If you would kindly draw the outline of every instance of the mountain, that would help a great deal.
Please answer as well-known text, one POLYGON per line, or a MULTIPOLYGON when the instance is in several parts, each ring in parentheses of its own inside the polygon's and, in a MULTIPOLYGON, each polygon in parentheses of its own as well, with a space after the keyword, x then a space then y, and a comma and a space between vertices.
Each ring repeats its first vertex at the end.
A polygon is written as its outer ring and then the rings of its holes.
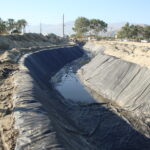
MULTIPOLYGON (((43 34, 53 33, 57 35, 62 36, 62 32, 63 28, 62 29, 62 24, 41 24, 41 29, 43 34)), ((27 26, 26 30, 27 32, 36 33, 40 33, 40 24, 38 25, 33 25, 27 26)), ((69 22, 65 23, 65 34, 68 35, 74 34, 73 33, 73 32, 72 28, 74 24, 74 22, 69 22)))
POLYGON ((100 32, 100 35, 103 36, 114 36, 126 23, 127 22, 124 22, 120 23, 108 23, 108 24, 107 32, 103 33, 105 32, 100 32))
MULTIPOLYGON (((41 24, 41 29, 43 34, 53 33, 57 35, 62 36, 62 24, 54 24, 56 25, 50 24, 41 24)), ((121 27, 125 25, 125 23, 109 23, 108 26, 107 32, 103 33, 100 33, 100 35, 105 36, 114 36, 116 33, 117 32, 121 29, 121 27)), ((65 23, 65 33, 66 35, 70 35, 74 33, 72 29, 72 28, 74 24, 73 20, 72 22, 69 22, 65 23)), ((40 33, 40 24, 38 25, 32 25, 28 26, 26 30, 27 32, 36 33, 40 33)))

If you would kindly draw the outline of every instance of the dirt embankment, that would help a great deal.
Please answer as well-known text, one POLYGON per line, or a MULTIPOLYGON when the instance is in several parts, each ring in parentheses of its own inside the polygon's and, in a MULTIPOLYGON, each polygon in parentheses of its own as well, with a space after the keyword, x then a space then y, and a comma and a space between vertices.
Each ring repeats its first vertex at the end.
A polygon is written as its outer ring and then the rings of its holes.
POLYGON ((29 33, 27 33, 23 35, 0 35, 0 50, 9 50, 15 48, 27 48, 35 46, 48 46, 48 45, 50 46, 54 44, 55 45, 61 44, 65 42, 65 40, 60 37, 53 34, 48 35, 46 36, 39 34, 29 33))
POLYGON ((47 36, 44 36, 39 34, 27 33, 29 34, 19 35, 12 35, 0 36, 0 62, 2 63, 7 62, 11 62, 16 63, 23 54, 39 50, 39 49, 52 48, 50 47, 62 46, 68 44, 66 39, 61 38, 55 35, 51 34, 47 36))
MULTIPOLYGON (((109 100, 115 101, 116 97, 120 97, 117 99, 123 106, 130 107, 127 112, 124 107, 111 107, 111 103, 104 102, 102 103, 96 103, 88 105, 83 105, 73 104, 64 101, 63 97, 49 88, 49 82, 50 77, 66 64, 83 55, 83 52, 77 47, 65 47, 67 48, 40 51, 24 57, 21 62, 22 66, 15 79, 16 94, 15 95, 14 100, 16 104, 15 114, 17 126, 20 132, 20 134, 17 140, 16 150, 29 149, 35 150, 40 149, 49 149, 72 150, 97 150, 101 149, 110 150, 124 150, 131 149, 142 150, 140 149, 149 150, 150 148, 150 139, 146 137, 148 126, 142 126, 135 121, 131 120, 133 118, 129 116, 129 121, 125 117, 125 113, 136 112, 137 115, 145 117, 133 110, 136 109, 143 113, 143 109, 148 110, 145 106, 140 97, 141 95, 147 98, 147 90, 146 92, 140 89, 149 89, 145 83, 149 78, 143 82, 140 82, 140 87, 136 86, 139 79, 137 72, 139 72, 140 77, 143 75, 144 71, 147 71, 146 77, 149 71, 140 69, 141 67, 133 63, 127 62, 112 56, 105 55, 100 53, 96 56, 86 65, 82 68, 84 80, 90 84, 90 88, 97 89, 98 93, 102 93, 102 96, 108 96, 109 100), (134 77, 137 79, 132 82, 132 86, 127 87, 134 77), (132 124, 128 121, 134 122, 137 128, 133 128, 132 124), (132 87, 136 87, 133 92, 130 92, 132 87), (143 127, 144 130, 139 130, 138 126, 143 127), (111 109, 116 108, 116 113, 111 109), (140 131, 145 131, 145 133, 140 131)), ((141 120, 145 118, 137 118, 141 120)), ((100 48, 101 51, 104 50, 100 48)))
POLYGON ((14 112, 13 98, 12 96, 14 91, 15 91, 13 82, 14 80, 14 74, 19 71, 18 65, 18 61, 21 56, 27 53, 38 51, 44 49, 48 49, 53 47, 62 46, 66 44, 66 41, 54 35, 45 36, 37 34, 26 34, 24 35, 12 35, 0 36, 0 150, 14 150, 16 141, 16 138, 18 134, 18 132, 14 127, 14 123, 13 110, 14 112))
POLYGON ((112 42, 104 41, 99 42, 90 42, 85 45, 85 48, 91 50, 89 51, 95 52, 95 57, 86 65, 82 67, 79 73, 83 82, 90 88, 110 103, 115 107, 119 107, 118 111, 123 116, 125 116, 128 121, 135 129, 144 135, 150 138, 150 130, 149 126, 150 122, 149 115, 150 117, 150 101, 149 103, 150 97, 150 72, 149 67, 150 63, 150 44, 148 43, 122 42, 118 42, 110 41, 112 42))
POLYGON ((12 96, 14 88, 14 86, 12 82, 13 80, 13 74, 17 69, 18 68, 17 64, 12 64, 8 62, 6 63, 0 64, 0 150, 13 150, 15 146, 15 142, 17 134, 17 130, 14 129, 14 125, 13 110, 13 105, 12 96))
POLYGON ((150 68, 150 43, 144 43, 132 42, 128 42, 110 41, 98 41, 100 42, 94 41, 96 42, 88 42, 85 47, 90 48, 92 51, 97 52, 101 50, 101 51, 103 50, 106 55, 109 55, 114 56, 121 59, 138 64, 143 67, 147 67, 150 68))
POLYGON ((65 104, 56 98, 57 94, 52 92, 49 81, 52 75, 53 75, 63 67, 63 66, 80 57, 83 56, 83 50, 76 46, 72 47, 67 47, 61 48, 57 48, 50 50, 45 50, 27 55, 22 58, 20 62, 20 71, 14 76, 16 77, 14 81, 15 85, 14 100, 15 107, 15 111, 14 115, 16 120, 15 126, 19 129, 19 135, 17 139, 16 150, 29 149, 35 150, 40 149, 53 149, 65 150, 64 143, 68 145, 68 149, 72 150, 76 149, 76 146, 80 147, 83 143, 78 139, 74 141, 74 139, 77 135, 72 136, 68 133, 66 136, 66 130, 69 130, 68 124, 66 124, 68 118, 67 116, 69 110, 65 106, 65 104), (69 141, 70 144, 68 144, 66 141, 69 141))
POLYGON ((59 143, 58 139, 68 147, 68 149, 93 149, 91 148, 99 149, 100 147, 108 149, 114 148, 115 149, 123 147, 131 147, 131 149, 135 149, 138 144, 138 149, 144 148, 147 150, 150 148, 149 139, 142 135, 150 136, 149 131, 149 105, 148 101, 149 97, 149 69, 144 69, 137 64, 148 66, 148 62, 144 63, 137 61, 140 59, 148 58, 149 51, 143 51, 150 48, 147 44, 112 42, 103 41, 101 42, 94 42, 87 43, 86 48, 91 49, 96 55, 93 60, 82 68, 83 77, 86 84, 104 97, 116 103, 120 106, 118 110, 122 116, 127 113, 130 114, 128 120, 133 119, 132 114, 136 120, 131 120, 131 124, 135 121, 134 127, 136 131, 127 123, 109 111, 103 108, 99 109, 94 107, 96 110, 96 117, 91 108, 88 110, 86 115, 88 122, 82 122, 83 117, 81 112, 81 116, 76 114, 78 109, 83 111, 85 115, 85 108, 72 107, 68 106, 66 111, 62 102, 61 105, 59 100, 47 97, 48 93, 42 88, 44 84, 48 84, 49 76, 56 72, 67 63, 83 55, 81 52, 71 48, 72 52, 68 49, 63 49, 64 52, 56 50, 52 52, 47 50, 32 54, 26 58, 23 64, 25 68, 18 67, 17 63, 20 57, 24 54, 42 49, 48 49, 55 45, 48 41, 44 41, 45 37, 42 39, 35 38, 35 40, 31 40, 27 39, 19 42, 22 37, 17 40, 12 40, 10 45, 11 50, 7 51, 2 50, 0 56, 0 76, 1 80, 0 89, 0 111, 1 119, 0 146, 2 150, 13 150, 15 146, 18 133, 14 128, 14 112, 17 119, 17 126, 21 133, 18 139, 17 148, 21 150, 24 146, 26 147, 31 146, 31 149, 42 149, 43 147, 50 148, 63 148, 59 143), (72 118, 73 122, 68 128, 68 123, 65 122, 67 118, 72 118), (74 130, 74 124, 84 133, 79 132, 80 136, 74 130), (44 107, 39 103, 41 103, 47 108, 45 113, 42 108, 44 107), (14 102, 17 106, 14 111, 14 102), (13 83, 15 76, 15 88, 13 83), (12 97, 14 90, 16 95, 12 97), (88 135, 86 141, 84 135, 88 135), (118 136, 114 135, 114 133, 119 133, 118 136), (51 126, 51 120, 53 120, 53 124, 51 126), (61 132, 55 132, 56 129, 61 132), (138 64, 129 63, 131 62, 134 62, 138 64), (89 137, 92 129, 93 132, 89 137), (28 46, 24 48, 24 44, 28 46), (139 59, 131 59, 135 57, 139 59), (104 110, 108 113, 104 114, 104 110), (69 113, 70 117, 66 117, 69 113), (26 120, 26 124, 22 121, 26 120), (29 128, 31 132, 28 132, 29 128), (141 143, 137 141, 142 141, 141 143))

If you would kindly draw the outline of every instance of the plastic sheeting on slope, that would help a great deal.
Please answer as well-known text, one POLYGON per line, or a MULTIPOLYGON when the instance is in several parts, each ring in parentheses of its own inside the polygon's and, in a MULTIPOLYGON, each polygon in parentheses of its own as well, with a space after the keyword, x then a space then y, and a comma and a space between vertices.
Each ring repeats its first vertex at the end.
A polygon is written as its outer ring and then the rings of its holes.
POLYGON ((13 95, 15 110, 14 108, 15 124, 16 127, 19 131, 19 136, 17 140, 16 146, 16 150, 44 150, 48 149, 59 150, 63 150, 63 147, 58 143, 56 132, 52 126, 51 120, 49 118, 40 101, 46 99, 46 96, 44 95, 44 91, 42 91, 36 81, 42 86, 48 85, 48 78, 66 64, 82 56, 84 52, 80 48, 76 47, 69 47, 65 48, 61 48, 50 50, 46 50, 31 54, 32 55, 27 55, 21 60, 20 65, 21 63, 20 71, 16 74, 14 80, 15 86, 14 95, 13 95), (35 77, 35 81, 34 78, 32 78, 35 77))
POLYGON ((140 149, 149 150, 150 148, 150 140, 143 135, 139 132, 132 128, 129 123, 128 123, 106 106, 102 103, 98 103, 81 105, 74 103, 65 102, 61 96, 55 91, 48 87, 49 83, 48 82, 51 76, 67 63, 83 55, 83 51, 77 47, 67 47, 69 48, 64 48, 52 50, 46 50, 31 54, 32 55, 27 56, 22 60, 20 70, 16 75, 15 80, 14 101, 15 107, 14 111, 16 120, 16 127, 19 129, 20 133, 18 137, 16 146, 16 150, 84 150, 97 150, 101 149, 106 150, 142 150, 140 149))

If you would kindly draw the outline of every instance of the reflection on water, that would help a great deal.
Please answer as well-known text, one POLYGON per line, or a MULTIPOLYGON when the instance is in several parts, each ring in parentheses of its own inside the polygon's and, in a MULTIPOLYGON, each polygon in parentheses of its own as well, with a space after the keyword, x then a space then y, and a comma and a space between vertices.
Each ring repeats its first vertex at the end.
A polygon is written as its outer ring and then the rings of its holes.
POLYGON ((56 89, 57 89, 64 98, 74 100, 72 101, 89 102, 87 103, 93 102, 95 101, 85 88, 80 82, 80 81, 77 76, 73 71, 72 67, 68 67, 63 70, 61 70, 56 76, 57 80, 57 82, 55 78, 54 87, 56 89))

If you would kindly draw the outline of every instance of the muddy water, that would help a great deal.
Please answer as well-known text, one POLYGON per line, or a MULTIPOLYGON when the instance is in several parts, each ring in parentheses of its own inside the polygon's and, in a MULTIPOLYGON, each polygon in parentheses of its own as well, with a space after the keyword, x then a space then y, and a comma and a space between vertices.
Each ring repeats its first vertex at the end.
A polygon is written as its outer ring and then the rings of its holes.
POLYGON ((91 103, 95 102, 95 100, 90 94, 87 89, 83 86, 76 74, 76 72, 72 66, 68 66, 64 68, 59 72, 57 73, 55 77, 52 78, 54 87, 65 99, 74 101, 79 102, 87 103, 91 103))

